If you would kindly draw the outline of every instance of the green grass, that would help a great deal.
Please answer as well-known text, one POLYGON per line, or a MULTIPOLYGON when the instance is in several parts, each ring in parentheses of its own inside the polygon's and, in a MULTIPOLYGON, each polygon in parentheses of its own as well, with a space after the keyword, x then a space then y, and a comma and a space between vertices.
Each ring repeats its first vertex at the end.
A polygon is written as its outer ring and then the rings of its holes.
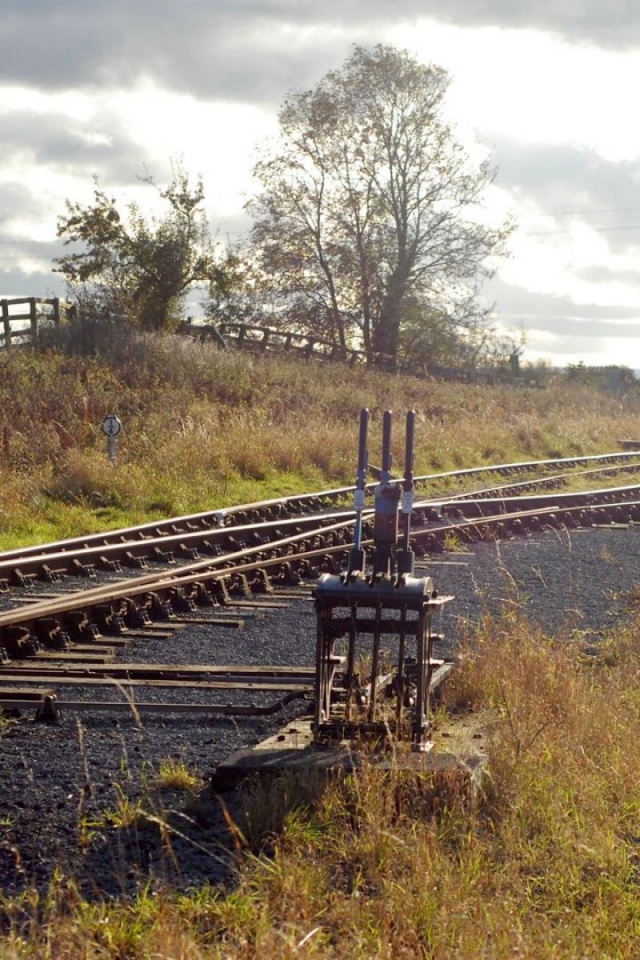
MULTIPOLYGON (((607 641, 599 658, 584 660, 578 645, 564 638, 553 642, 516 617, 497 622, 487 621, 464 647, 461 666, 446 689, 446 709, 472 708, 491 719, 489 776, 481 802, 472 806, 453 779, 434 789, 428 778, 368 767, 323 789, 314 783, 280 781, 248 791, 237 829, 237 882, 229 889, 204 888, 177 895, 144 889, 135 900, 88 904, 79 897, 70 878, 57 877, 47 895, 29 895, 1 906, 8 927, 0 956, 14 958, 48 957, 197 958, 365 957, 494 958, 498 960, 545 957, 572 960, 634 957, 640 933, 639 862, 640 802, 636 746, 640 737, 640 663, 636 621, 607 641)), ((142 815, 139 801, 112 811, 111 826, 126 829, 142 815)))
MULTIPOLYGON (((446 788, 368 769, 319 791, 317 784, 280 782, 247 793, 244 810, 233 818, 238 877, 229 888, 207 887, 179 894, 150 887, 131 900, 89 903, 79 895, 72 877, 56 876, 45 894, 30 890, 17 899, 0 898, 2 960, 100 960, 308 958, 412 958, 482 960, 630 960, 640 941, 640 781, 637 775, 637 745, 640 740, 640 622, 632 611, 628 627, 605 640, 598 659, 583 658, 578 636, 547 638, 515 615, 484 625, 464 641, 460 665, 445 688, 447 710, 471 709, 492 719, 488 778, 482 803, 472 808, 453 782, 446 788)), ((635 436, 640 400, 636 392, 621 400, 558 380, 542 391, 429 383, 357 370, 246 356, 162 338, 147 338, 142 345, 135 341, 112 362, 14 352, 0 358, 0 547, 48 540, 179 514, 353 482, 358 414, 363 405, 372 409, 370 456, 377 463, 381 412, 390 407, 402 421, 407 408, 417 409, 416 472, 615 450, 619 436, 635 436), (109 464, 99 426, 106 412, 118 413, 124 428, 117 465, 109 464)), ((77 824, 90 845, 92 829, 126 830, 156 814, 162 789, 183 789, 189 802, 199 773, 170 761, 149 776, 145 794, 130 799, 125 789, 100 824, 77 824)), ((393 442, 394 464, 402 464, 404 429, 397 422, 393 442)))
POLYGON ((194 792, 203 786, 202 778, 183 761, 172 758, 168 758, 160 763, 158 772, 153 780, 153 784, 156 788, 178 790, 188 792, 194 792))
MULTIPOLYGON (((364 406, 371 408, 370 460, 379 464, 382 410, 394 410, 393 463, 402 468, 405 411, 417 410, 415 469, 417 475, 500 462, 606 452, 616 449, 619 436, 633 436, 640 406, 640 390, 620 399, 558 379, 543 389, 516 389, 506 386, 432 383, 360 369, 272 357, 255 357, 176 338, 151 336, 132 339, 110 365, 101 359, 13 351, 0 357, 0 549, 240 503, 349 484, 354 480, 359 410, 364 406), (109 462, 100 422, 113 411, 124 424, 115 465, 109 462)), ((434 494, 448 489, 440 483, 434 494)))

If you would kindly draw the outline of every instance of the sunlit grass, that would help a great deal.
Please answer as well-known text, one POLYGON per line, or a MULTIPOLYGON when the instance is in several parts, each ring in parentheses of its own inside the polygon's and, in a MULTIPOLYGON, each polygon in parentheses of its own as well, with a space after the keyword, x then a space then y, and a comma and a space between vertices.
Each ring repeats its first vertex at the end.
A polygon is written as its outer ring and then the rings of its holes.
MULTIPOLYGON (((370 459, 374 465, 380 462, 380 424, 383 410, 394 410, 393 469, 403 468, 405 411, 416 409, 415 471, 417 475, 503 462, 615 451, 619 436, 634 436, 640 396, 629 394, 624 400, 558 380, 541 389, 514 389, 508 386, 434 383, 362 369, 274 357, 257 357, 170 337, 144 337, 116 355, 112 366, 96 359, 16 352, 0 356, 0 485, 0 549, 110 528, 136 522, 353 483, 359 411, 364 406, 371 408, 370 459), (110 463, 100 425, 106 413, 117 413, 123 425, 115 463, 110 463)), ((433 483, 434 496, 453 489, 455 482, 433 483)))
POLYGON ((184 761, 173 758, 167 758, 160 762, 158 771, 152 781, 152 785, 157 788, 193 792, 202 787, 202 778, 190 767, 184 761))
MULTIPOLYGON (((488 776, 481 799, 473 806, 457 791, 430 793, 429 782, 398 770, 390 774, 365 765, 359 774, 334 781, 323 790, 302 781, 276 782, 247 793, 245 813, 236 834, 238 875, 231 889, 208 887, 176 895, 144 889, 135 900, 89 905, 79 897, 70 878, 57 877, 49 892, 1 904, 8 927, 2 956, 13 957, 122 957, 145 960, 155 957, 224 958, 337 957, 532 958, 633 958, 640 934, 639 862, 640 802, 636 746, 640 737, 640 658, 635 621, 604 643, 600 656, 587 658, 570 638, 551 640, 516 616, 487 622, 465 642, 460 666, 445 689, 445 707, 485 714, 490 727, 488 776)), ((111 827, 126 827, 141 814, 138 802, 112 809, 111 827)))

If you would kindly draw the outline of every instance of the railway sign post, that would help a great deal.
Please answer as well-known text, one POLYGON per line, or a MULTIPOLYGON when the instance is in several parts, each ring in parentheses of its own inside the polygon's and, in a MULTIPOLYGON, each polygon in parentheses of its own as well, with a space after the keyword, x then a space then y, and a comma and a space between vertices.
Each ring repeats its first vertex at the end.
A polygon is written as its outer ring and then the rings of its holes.
POLYGON ((109 414, 103 419, 102 426, 102 430, 107 439, 107 454, 111 462, 116 463, 117 455, 118 438, 122 428, 121 422, 115 414, 109 414))

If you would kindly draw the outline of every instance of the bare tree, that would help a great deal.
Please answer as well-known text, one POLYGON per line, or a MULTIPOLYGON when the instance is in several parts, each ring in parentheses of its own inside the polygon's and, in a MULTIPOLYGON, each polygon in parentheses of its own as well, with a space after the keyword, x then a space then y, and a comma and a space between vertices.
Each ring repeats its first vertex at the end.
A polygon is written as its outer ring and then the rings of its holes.
POLYGON ((448 80, 444 69, 420 64, 407 53, 386 45, 370 51, 358 46, 341 69, 327 74, 313 90, 292 94, 280 109, 280 137, 254 169, 262 190, 247 206, 255 218, 252 236, 254 255, 262 271, 263 286, 276 301, 284 322, 330 337, 342 345, 358 340, 368 351, 397 358, 408 309, 414 334, 417 306, 425 325, 448 318, 452 333, 463 331, 465 322, 475 326, 485 315, 475 298, 481 281, 490 274, 488 259, 500 253, 510 230, 508 224, 494 229, 482 222, 481 204, 494 175, 487 163, 474 164, 441 116, 448 80), (475 299, 475 311, 469 311, 470 300, 475 299))

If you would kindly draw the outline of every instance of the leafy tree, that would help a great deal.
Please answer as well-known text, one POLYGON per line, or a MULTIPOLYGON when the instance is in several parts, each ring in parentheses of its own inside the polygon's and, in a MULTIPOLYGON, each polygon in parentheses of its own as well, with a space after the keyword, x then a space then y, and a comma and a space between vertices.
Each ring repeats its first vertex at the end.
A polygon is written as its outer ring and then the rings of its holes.
POLYGON ((424 325, 447 323, 454 340, 486 318, 475 297, 481 280, 490 274, 487 258, 500 252, 510 227, 492 229, 482 223, 478 210, 494 175, 486 162, 475 166, 442 117, 443 99, 449 82, 445 71, 436 66, 425 66, 393 47, 379 45, 372 51, 357 47, 341 69, 327 74, 314 89, 287 97, 279 114, 280 138, 254 171, 262 189, 247 207, 255 218, 252 236, 255 257, 262 271, 263 285, 274 298, 282 321, 330 338, 342 345, 357 339, 368 350, 396 358, 401 348, 404 328, 420 314, 424 325))
POLYGON ((119 212, 114 198, 110 197, 96 184, 92 203, 86 206, 76 202, 67 202, 67 213, 58 220, 58 235, 66 244, 82 244, 82 249, 57 258, 57 270, 63 273, 81 305, 90 304, 94 312, 125 315, 143 330, 173 329, 179 321, 187 292, 194 285, 219 281, 221 266, 209 230, 204 207, 204 192, 201 180, 192 186, 186 173, 178 166, 168 187, 160 190, 149 177, 143 181, 155 188, 168 210, 162 215, 145 219, 136 203, 129 204, 126 216, 119 212))
POLYGON ((239 246, 229 247, 212 272, 209 284, 209 296, 203 305, 208 318, 215 323, 230 321, 261 324, 265 321, 263 306, 257 300, 255 294, 255 270, 239 246))

